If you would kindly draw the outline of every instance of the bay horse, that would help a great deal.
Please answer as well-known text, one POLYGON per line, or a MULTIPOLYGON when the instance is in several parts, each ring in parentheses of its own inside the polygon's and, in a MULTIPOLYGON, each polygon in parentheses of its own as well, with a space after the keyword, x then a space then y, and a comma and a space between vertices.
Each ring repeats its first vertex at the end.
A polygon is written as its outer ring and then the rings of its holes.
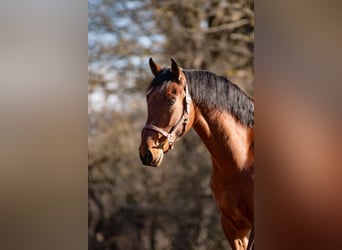
POLYGON ((140 158, 143 164, 155 167, 160 166, 165 153, 172 149, 178 139, 184 135, 193 127, 211 154, 212 166, 210 185, 215 201, 220 211, 223 231, 232 248, 236 250, 254 248, 254 238, 248 241, 248 236, 252 228, 251 238, 254 233, 254 212, 253 197, 254 181, 253 177, 254 167, 254 100, 246 95, 239 87, 225 78, 208 71, 200 70, 186 70, 179 67, 175 61, 171 58, 171 68, 162 68, 150 58, 149 63, 154 77, 147 89, 146 94, 148 113, 147 121, 141 132, 141 143, 139 149, 140 158))

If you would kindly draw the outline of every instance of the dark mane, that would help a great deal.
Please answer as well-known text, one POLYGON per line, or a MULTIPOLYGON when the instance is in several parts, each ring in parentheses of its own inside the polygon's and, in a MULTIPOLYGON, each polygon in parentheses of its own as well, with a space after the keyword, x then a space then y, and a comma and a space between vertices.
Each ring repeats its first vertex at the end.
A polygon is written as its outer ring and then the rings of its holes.
POLYGON ((226 78, 207 71, 191 70, 183 70, 186 77, 192 99, 199 106, 205 105, 210 108, 212 107, 228 111, 244 125, 250 127, 254 127, 254 101, 249 97, 236 85, 232 83, 226 78))
MULTIPOLYGON (((218 76, 212 72, 199 70, 183 70, 189 87, 190 94, 194 102, 200 107, 216 108, 220 110, 226 110, 242 123, 244 125, 250 127, 254 127, 254 103, 253 99, 249 97, 236 85, 232 83, 226 78, 222 76, 218 76)), ((165 83, 173 79, 173 75, 169 69, 165 69, 157 75, 152 81, 147 90, 147 92, 156 86, 161 86, 165 83)))

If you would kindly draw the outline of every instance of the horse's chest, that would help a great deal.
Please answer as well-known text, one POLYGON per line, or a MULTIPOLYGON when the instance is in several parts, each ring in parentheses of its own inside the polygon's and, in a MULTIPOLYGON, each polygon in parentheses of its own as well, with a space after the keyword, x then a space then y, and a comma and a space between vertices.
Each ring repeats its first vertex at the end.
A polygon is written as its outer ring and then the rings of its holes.
POLYGON ((252 183, 243 183, 247 181, 245 178, 237 176, 230 179, 232 180, 221 178, 214 170, 211 179, 211 188, 217 205, 221 211, 221 213, 227 216, 231 217, 232 220, 236 220, 251 221, 253 217, 253 187, 252 183))

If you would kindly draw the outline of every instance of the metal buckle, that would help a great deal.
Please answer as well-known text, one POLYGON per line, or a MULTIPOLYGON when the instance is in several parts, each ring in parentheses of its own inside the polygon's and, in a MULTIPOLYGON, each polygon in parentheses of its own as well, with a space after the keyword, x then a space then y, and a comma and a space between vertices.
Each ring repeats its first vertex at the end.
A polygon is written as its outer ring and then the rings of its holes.
POLYGON ((170 145, 173 144, 174 140, 173 136, 171 133, 167 135, 169 136, 167 137, 168 139, 168 141, 170 145))
POLYGON ((168 137, 168 141, 170 150, 172 150, 174 146, 174 137, 172 133, 169 133, 167 139, 168 137))
POLYGON ((187 94, 185 97, 186 103, 189 104, 191 103, 191 96, 187 94))

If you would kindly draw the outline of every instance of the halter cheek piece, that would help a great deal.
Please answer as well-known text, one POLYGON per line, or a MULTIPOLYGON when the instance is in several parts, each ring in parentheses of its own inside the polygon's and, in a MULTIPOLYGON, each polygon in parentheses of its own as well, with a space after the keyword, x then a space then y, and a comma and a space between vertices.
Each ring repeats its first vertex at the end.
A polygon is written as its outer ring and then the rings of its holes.
POLYGON ((169 145, 169 149, 173 149, 173 147, 177 138, 181 137, 185 132, 186 125, 189 121, 190 110, 191 98, 188 90, 187 83, 184 88, 185 92, 185 106, 183 103, 183 112, 181 116, 178 120, 176 124, 171 128, 170 132, 167 132, 161 128, 158 127, 152 124, 146 124, 143 128, 144 131, 146 129, 155 131, 167 138, 169 145), (183 130, 180 136, 176 135, 176 132, 178 128, 182 123, 183 127, 183 130))

